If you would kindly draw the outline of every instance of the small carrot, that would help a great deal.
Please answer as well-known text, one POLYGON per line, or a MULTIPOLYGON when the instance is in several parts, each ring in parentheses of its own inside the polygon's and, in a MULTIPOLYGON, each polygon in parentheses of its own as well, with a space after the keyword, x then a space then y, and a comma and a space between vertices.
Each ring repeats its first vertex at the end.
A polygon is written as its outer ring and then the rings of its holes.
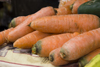
POLYGON ((71 14, 69 15, 63 15, 49 16, 44 17, 40 18, 39 18, 35 20, 30 23, 30 27, 36 30, 38 30, 42 32, 49 33, 60 33, 69 32, 67 33, 72 32, 70 33, 74 32, 78 32, 82 33, 90 30, 98 28, 100 24, 98 23, 100 23, 99 18, 98 16, 90 14, 71 14))
POLYGON ((49 53, 53 50, 62 46, 65 42, 74 37, 80 34, 76 32, 74 33, 65 33, 56 35, 52 35, 39 40, 33 47, 32 50, 32 52, 34 52, 40 56, 43 57, 49 57, 49 53))
POLYGON ((89 63, 91 59, 95 56, 100 53, 100 48, 99 48, 95 50, 86 55, 79 59, 79 65, 80 67, 84 67, 87 63, 89 63))
POLYGON ((32 48, 33 45, 39 40, 47 36, 51 35, 52 34, 48 34, 37 31, 34 31, 18 39, 14 42, 13 46, 18 48, 27 49, 32 48))
POLYGON ((8 41, 8 37, 9 31, 10 33, 13 29, 14 28, 11 28, 7 29, 3 31, 0 32, 0 46, 5 43, 6 43, 10 42, 8 41))
POLYGON ((32 15, 27 15, 29 16, 20 16, 16 17, 13 19, 12 20, 9 25, 9 27, 16 27, 17 26, 27 19, 27 18, 31 16, 32 15))
POLYGON ((37 12, 34 14, 33 14, 22 23, 16 27, 15 26, 14 30, 9 33, 8 38, 10 42, 14 42, 15 41, 19 38, 29 33, 35 31, 30 27, 28 26, 32 20, 34 20, 41 17, 48 16, 55 15, 55 11, 54 11, 53 7, 49 6, 42 8, 37 12))
POLYGON ((72 14, 70 7, 71 6, 64 6, 57 9, 57 15, 63 15, 72 14))
POLYGON ((65 6, 66 5, 67 6, 68 5, 69 6, 73 4, 76 0, 60 0, 59 7, 58 5, 59 8, 65 6))
POLYGON ((52 65, 57 66, 63 65, 71 63, 71 61, 67 61, 61 58, 60 55, 60 48, 62 47, 58 48, 57 48, 51 51, 49 55, 49 60, 50 60, 52 65))
POLYGON ((100 46, 100 28, 98 28, 87 32, 85 32, 71 39, 64 44, 63 45, 61 48, 60 53, 61 57, 66 60, 76 60, 89 53, 94 50, 98 49, 100 46))
POLYGON ((70 6, 72 6, 71 10, 72 8, 72 13, 75 14, 79 13, 78 12, 78 7, 82 4, 88 1, 91 1, 89 0, 76 0, 75 3, 74 3, 70 6))

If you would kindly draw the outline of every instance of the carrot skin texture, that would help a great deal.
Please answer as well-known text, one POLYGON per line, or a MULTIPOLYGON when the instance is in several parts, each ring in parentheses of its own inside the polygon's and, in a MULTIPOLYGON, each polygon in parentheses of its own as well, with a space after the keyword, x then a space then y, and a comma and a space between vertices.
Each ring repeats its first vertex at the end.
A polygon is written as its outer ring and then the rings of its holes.
POLYGON ((66 60, 76 60, 83 56, 96 49, 100 47, 100 35, 99 37, 100 33, 100 28, 95 29, 81 34, 71 39, 64 44, 63 45, 61 48, 60 53, 61 57, 66 60))
POLYGON ((8 41, 8 37, 9 31, 10 33, 13 29, 14 28, 11 28, 7 29, 3 31, 0 32, 0 46, 5 43, 6 43, 10 42, 8 41))
POLYGON ((60 53, 60 48, 62 47, 58 48, 57 48, 51 51, 49 55, 49 60, 50 60, 52 65, 57 66, 64 65, 70 63, 70 61, 67 61, 61 58, 60 53))
POLYGON ((87 63, 89 63, 91 59, 95 56, 100 53, 100 48, 99 48, 95 50, 86 55, 79 59, 79 65, 80 67, 84 67, 87 63))
POLYGON ((32 15, 27 15, 29 16, 20 16, 13 18, 10 24, 9 23, 9 27, 15 27, 22 23, 24 21, 32 15))
POLYGON ((34 14, 33 14, 22 23, 16 27, 15 28, 12 32, 9 33, 8 37, 9 41, 13 42, 17 40, 19 38, 33 31, 35 31, 30 27, 28 26, 32 20, 34 20, 41 17, 48 16, 55 15, 55 13, 53 7, 49 6, 47 7, 41 8, 39 11, 34 14))
POLYGON ((32 48, 33 45, 39 40, 47 36, 51 35, 52 34, 48 34, 37 31, 34 31, 16 40, 13 45, 15 47, 24 49, 28 49, 32 48))
MULTIPOLYGON (((42 57, 49 57, 49 53, 53 50, 62 46, 65 42, 74 37, 80 34, 77 32, 74 33, 66 33, 55 35, 49 36, 42 39, 37 42, 33 47, 33 48, 36 47, 35 51, 36 49, 36 54, 37 54, 42 57)), ((33 51, 34 53, 34 50, 33 51)))
POLYGON ((91 1, 89 0, 76 0, 74 4, 73 5, 72 12, 73 14, 77 14, 78 12, 78 7, 82 4, 88 1, 91 1))
POLYGON ((42 32, 49 33, 65 33, 65 32, 69 33, 78 32, 82 33, 93 29, 99 28, 100 23, 99 18, 98 16, 89 14, 72 14, 68 15, 62 15, 54 16, 50 16, 39 18, 31 22, 30 27, 36 30, 38 30, 42 32))

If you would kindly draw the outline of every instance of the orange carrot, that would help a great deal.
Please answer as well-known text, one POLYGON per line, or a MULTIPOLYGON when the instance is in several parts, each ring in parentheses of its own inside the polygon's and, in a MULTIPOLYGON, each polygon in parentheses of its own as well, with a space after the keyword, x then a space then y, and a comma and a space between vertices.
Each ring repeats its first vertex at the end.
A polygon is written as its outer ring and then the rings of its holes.
POLYGON ((58 5, 59 8, 66 5, 67 6, 68 5, 69 6, 73 4, 76 0, 60 0, 59 7, 58 5))
POLYGON ((14 28, 10 28, 8 29, 7 29, 3 31, 0 32, 0 45, 5 44, 3 43, 8 43, 8 37, 9 31, 10 33, 13 29, 14 28))
POLYGON ((61 58, 60 55, 60 48, 62 47, 58 48, 57 48, 51 51, 49 55, 49 60, 50 60, 52 65, 57 66, 64 65, 72 62, 68 61, 67 61, 61 58))
POLYGON ((44 38, 40 40, 33 46, 32 51, 33 52, 34 52, 40 56, 43 57, 49 57, 49 53, 53 50, 60 47, 67 41, 73 37, 77 36, 78 35, 80 34, 76 32, 74 33, 66 33, 55 35, 49 36, 44 38))
POLYGON ((29 16, 20 16, 16 17, 13 19, 12 20, 9 25, 9 27, 15 27, 22 23, 24 21, 32 15, 27 15, 29 16))
POLYGON ((68 60, 76 60, 85 55, 96 49, 100 47, 100 28, 96 29, 95 29, 81 34, 73 38, 68 41, 61 47, 60 54, 63 59, 68 60))
POLYGON ((72 6, 71 10, 72 8, 72 13, 75 14, 77 14, 79 12, 77 11, 79 6, 84 3, 88 1, 91 1, 89 0, 76 0, 74 4, 73 2, 73 5, 70 6, 72 6))
POLYGON ((13 42, 19 38, 35 30, 32 29, 32 28, 28 26, 32 20, 34 20, 41 17, 53 15, 55 14, 55 12, 53 8, 54 7, 49 6, 47 7, 45 7, 41 9, 37 12, 34 14, 33 14, 22 23, 21 24, 14 28, 14 30, 9 33, 8 37, 9 41, 13 42))
POLYGON ((64 6, 57 9, 57 15, 63 15, 72 14, 70 7, 71 6, 64 6))
POLYGON ((98 28, 100 24, 98 23, 100 23, 99 18, 98 16, 90 14, 72 14, 68 15, 62 15, 50 16, 39 18, 31 22, 30 27, 34 29, 38 30, 42 32, 51 33, 57 33, 72 32, 78 32, 82 33, 90 30, 98 28))
POLYGON ((79 59, 79 65, 80 67, 84 67, 87 63, 89 63, 91 59, 95 56, 100 53, 100 48, 99 48, 95 50, 86 55, 79 59))
POLYGON ((34 31, 34 32, 28 34, 18 39, 14 42, 13 46, 18 48, 27 49, 32 48, 33 45, 39 40, 45 37, 51 35, 49 34, 43 33, 38 31, 34 31))

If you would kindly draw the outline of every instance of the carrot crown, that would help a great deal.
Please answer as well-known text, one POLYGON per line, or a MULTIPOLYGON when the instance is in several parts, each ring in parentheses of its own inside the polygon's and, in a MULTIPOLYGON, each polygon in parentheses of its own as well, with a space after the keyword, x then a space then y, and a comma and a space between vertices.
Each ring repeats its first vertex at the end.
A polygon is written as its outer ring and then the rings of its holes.
POLYGON ((51 55, 50 53, 49 59, 52 63, 54 60, 54 53, 52 53, 51 55))
POLYGON ((73 8, 74 2, 71 6, 70 4, 70 8, 72 11, 73 8))
POLYGON ((41 48, 42 50, 41 45, 41 41, 39 41, 35 44, 34 45, 32 48, 32 53, 36 54, 40 54, 41 48))
POLYGON ((10 24, 9 25, 9 29, 11 27, 15 27, 15 19, 16 18, 12 19, 10 24))
POLYGON ((66 58, 67 57, 66 54, 65 54, 63 49, 61 47, 60 54, 62 58, 66 58))

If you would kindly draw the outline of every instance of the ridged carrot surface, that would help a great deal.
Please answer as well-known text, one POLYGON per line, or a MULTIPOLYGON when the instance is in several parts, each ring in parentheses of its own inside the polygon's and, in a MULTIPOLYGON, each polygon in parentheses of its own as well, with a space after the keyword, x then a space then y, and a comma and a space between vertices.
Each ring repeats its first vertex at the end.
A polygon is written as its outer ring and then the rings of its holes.
POLYGON ((47 36, 51 35, 52 34, 48 34, 37 31, 33 31, 35 32, 32 32, 16 40, 13 45, 15 47, 24 49, 28 49, 32 48, 33 45, 39 40, 47 36))
POLYGON ((50 16, 39 18, 31 22, 30 27, 36 30, 38 30, 42 32, 51 33, 57 33, 72 32, 78 32, 82 33, 93 29, 99 28, 100 24, 99 17, 95 15, 89 14, 72 14, 68 15, 62 15, 50 16))
POLYGON ((63 33, 63 34, 58 34, 58 35, 51 35, 51 36, 46 37, 38 41, 33 47, 32 51, 34 52, 40 56, 42 57, 49 57, 49 54, 53 50, 62 46, 65 42, 67 42, 68 40, 80 34, 76 32, 75 33, 63 33), (34 48, 36 48, 34 49, 34 48), (35 50, 35 51, 34 50, 35 50))
POLYGON ((48 16, 55 15, 55 11, 54 11, 53 7, 49 6, 42 8, 37 12, 34 14, 33 14, 22 23, 16 27, 15 26, 14 30, 9 33, 8 37, 9 41, 13 42, 17 40, 19 38, 29 33, 35 31, 30 27, 28 26, 32 20, 34 20, 41 17, 48 16))
POLYGON ((100 48, 100 28, 96 29, 95 29, 81 34, 71 39, 64 44, 63 45, 61 48, 60 53, 61 57, 66 60, 76 60, 89 53, 97 49, 98 48, 100 48))
POLYGON ((89 0, 76 0, 74 4, 73 2, 72 11, 72 13, 75 14, 79 13, 78 12, 78 7, 82 4, 88 1, 91 1, 89 0))

